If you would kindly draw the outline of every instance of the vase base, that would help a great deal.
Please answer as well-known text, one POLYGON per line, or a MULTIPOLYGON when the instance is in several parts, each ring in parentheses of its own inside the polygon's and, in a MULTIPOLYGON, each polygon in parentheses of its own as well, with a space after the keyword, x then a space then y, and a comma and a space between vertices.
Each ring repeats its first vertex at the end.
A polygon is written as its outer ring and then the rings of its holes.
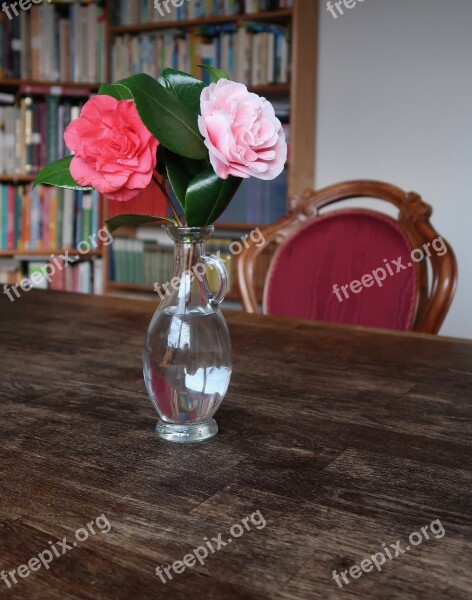
POLYGON ((215 436, 219 430, 215 419, 212 419, 206 423, 194 424, 171 424, 159 420, 156 426, 156 434, 158 438, 168 441, 178 443, 191 443, 205 441, 215 436))

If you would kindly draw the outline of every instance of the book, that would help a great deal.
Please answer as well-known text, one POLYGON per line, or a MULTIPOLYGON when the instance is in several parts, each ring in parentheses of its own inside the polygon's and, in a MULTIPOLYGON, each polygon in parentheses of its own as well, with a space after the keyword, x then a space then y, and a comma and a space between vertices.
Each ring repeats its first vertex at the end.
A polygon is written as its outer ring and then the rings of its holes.
POLYGON ((63 2, 34 4, 27 10, 22 10, 18 18, 11 19, 5 18, 0 22, 0 36, 2 40, 0 47, 0 62, 3 71, 2 76, 7 78, 24 79, 32 79, 36 81, 62 81, 99 83, 106 79, 105 64, 103 58, 106 54, 106 42, 103 2, 88 1, 87 3, 73 2, 63 2))
POLYGON ((290 50, 289 31, 287 26, 276 26, 242 21, 242 22, 219 25, 208 25, 182 30, 177 29, 132 35, 127 34, 116 36, 111 51, 111 71, 113 80, 118 80, 137 73, 143 72, 157 78, 163 69, 169 67, 188 72, 200 78, 206 83, 210 83, 209 74, 197 65, 215 66, 228 72, 230 79, 250 85, 263 85, 288 83, 290 79, 289 64, 290 50))
POLYGON ((234 198, 226 210, 217 222, 228 224, 234 223, 235 225, 248 224, 256 226, 272 224, 287 214, 288 178, 288 170, 284 171, 278 178, 272 181, 264 181, 254 178, 244 180, 234 198))
POLYGON ((111 12, 114 25, 130 25, 138 23, 176 21, 198 19, 213 16, 251 14, 260 12, 291 8, 294 0, 192 0, 188 2, 183 1, 179 7, 170 2, 147 0, 111 0, 111 12))
POLYGON ((38 89, 34 86, 28 85, 20 88, 20 95, 19 106, 0 106, 0 164, 0 174, 35 174, 49 162, 53 161, 69 153, 64 141, 64 131, 73 119, 78 116, 85 100, 62 95, 64 93, 68 94, 69 90, 60 88, 42 96, 36 95, 40 93, 44 94, 44 89, 38 89))
POLYGON ((93 251, 97 246, 95 235, 101 222, 101 208, 97 191, 86 193, 58 188, 39 186, 33 190, 26 185, 0 184, 0 250, 23 251, 21 250, 50 251, 60 249, 75 248, 82 242, 88 244, 93 251))

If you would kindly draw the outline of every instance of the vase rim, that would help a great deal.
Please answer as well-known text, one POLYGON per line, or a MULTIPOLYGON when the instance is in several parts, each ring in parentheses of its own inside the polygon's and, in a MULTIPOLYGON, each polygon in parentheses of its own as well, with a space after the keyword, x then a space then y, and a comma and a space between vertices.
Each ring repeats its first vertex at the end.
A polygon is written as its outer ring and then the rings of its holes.
POLYGON ((211 225, 200 227, 192 227, 172 225, 166 225, 166 230, 170 238, 174 241, 183 242, 187 241, 191 242, 204 241, 208 239, 213 234, 215 227, 211 225))

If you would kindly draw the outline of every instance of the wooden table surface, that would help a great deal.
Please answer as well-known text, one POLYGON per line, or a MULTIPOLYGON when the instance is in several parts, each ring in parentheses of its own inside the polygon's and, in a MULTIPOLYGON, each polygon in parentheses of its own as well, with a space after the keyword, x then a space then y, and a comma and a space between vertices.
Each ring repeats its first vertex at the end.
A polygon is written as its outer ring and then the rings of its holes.
POLYGON ((145 332, 155 306, 148 302, 31 291, 12 304, 5 296, 0 299, 0 570, 13 573, 0 582, 0 597, 27 600, 269 599, 394 598, 398 599, 472 598, 471 541, 471 442, 472 342, 233 314, 227 314, 234 347, 234 373, 229 392, 216 418, 221 431, 214 440, 200 445, 176 445, 158 441, 153 432, 157 418, 146 395, 141 372, 141 355, 145 332), (385 563, 379 572, 369 557, 389 548, 394 558, 398 540, 404 552, 391 560, 384 554, 385 563), (186 556, 208 543, 214 548, 199 563, 186 556), (336 584, 332 572, 344 573, 349 583, 336 584), (173 580, 156 574, 156 566, 166 567, 173 580), (417 532, 409 551, 405 549, 413 532, 417 532))

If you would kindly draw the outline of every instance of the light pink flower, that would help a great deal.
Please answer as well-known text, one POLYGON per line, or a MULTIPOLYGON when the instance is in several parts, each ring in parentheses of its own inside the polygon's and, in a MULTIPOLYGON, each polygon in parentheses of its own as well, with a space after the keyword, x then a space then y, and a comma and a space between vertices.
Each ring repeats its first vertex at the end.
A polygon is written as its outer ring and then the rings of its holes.
POLYGON ((255 177, 266 180, 275 179, 282 171, 287 158, 287 146, 283 129, 279 120, 275 115, 272 104, 264 98, 249 92, 245 85, 222 79, 204 89, 201 95, 201 114, 198 121, 200 131, 203 136, 210 155, 210 161, 217 176, 225 180, 230 175, 243 178, 255 177))
POLYGON ((94 97, 85 104, 78 119, 74 120, 68 127, 64 135, 65 142, 74 154, 70 168, 71 175, 78 184, 85 187, 93 187, 109 199, 125 201, 133 198, 149 185, 156 165, 156 154, 159 143, 144 125, 132 100, 119 101, 108 95, 99 95, 94 97))

